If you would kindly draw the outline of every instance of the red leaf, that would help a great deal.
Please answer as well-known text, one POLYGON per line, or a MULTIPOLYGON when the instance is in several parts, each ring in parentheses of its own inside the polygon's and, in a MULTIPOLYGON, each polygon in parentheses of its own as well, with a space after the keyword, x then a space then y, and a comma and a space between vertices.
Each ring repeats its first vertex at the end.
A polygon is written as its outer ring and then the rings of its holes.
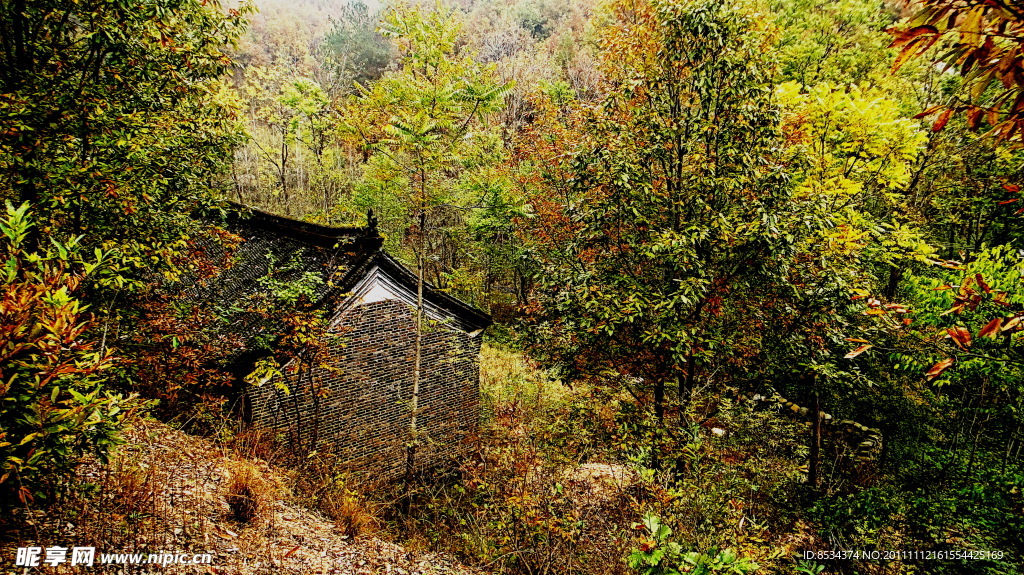
POLYGON ((1017 198, 1012 199, 998 202, 998 205, 1001 205, 1013 203, 1018 201, 1018 198, 1017 198))
POLYGON ((982 301, 982 297, 979 293, 971 297, 968 306, 971 311, 975 311, 978 306, 982 301))
POLYGON ((996 125, 999 121, 999 112, 996 108, 988 111, 986 117, 986 121, 991 125, 996 125))
POLYGON ((978 285, 985 293, 989 293, 991 291, 990 287, 984 280, 982 274, 978 273, 975 277, 975 279, 978 285))
POLYGON ((953 113, 953 109, 945 109, 939 116, 935 122, 932 127, 932 131, 935 132, 941 131, 948 122, 951 117, 953 113))
POLYGON ((894 48, 912 41, 920 36, 927 34, 937 35, 939 32, 936 27, 929 25, 924 25, 915 27, 905 31, 894 28, 886 30, 895 37, 889 47, 894 48))
POLYGON ((904 33, 906 37, 915 37, 926 33, 935 34, 939 33, 938 29, 934 26, 930 25, 923 25, 912 28, 904 33))
POLYGON ((959 326, 954 326, 956 327, 946 329, 947 334, 949 335, 956 345, 966 352, 971 344, 971 337, 969 332, 966 328, 959 326))
POLYGON ((978 337, 989 337, 994 338, 998 335, 1001 325, 1001 318, 995 318, 983 327, 978 333, 978 337))
POLYGON ((968 125, 972 130, 976 130, 980 124, 980 122, 985 110, 979 107, 973 107, 967 114, 968 125))
POLYGON ((895 40, 889 47, 895 47, 900 44, 906 43, 901 51, 897 56, 892 65, 891 70, 894 74, 908 59, 925 50, 933 43, 937 36, 933 36, 930 40, 926 39, 924 43, 924 47, 920 46, 919 38, 914 38, 907 40, 895 40))
POLYGON ((843 357, 847 359, 853 358, 859 355, 874 346, 868 344, 859 346, 850 352, 843 357))
POLYGON ((931 380, 935 378, 955 363, 953 358, 947 358, 938 362, 930 368, 926 374, 927 378, 931 380))
POLYGON ((1020 189, 1018 185, 1014 184, 1004 184, 1003 187, 1005 189, 1009 192, 1011 193, 1015 193, 1019 191, 1020 189))

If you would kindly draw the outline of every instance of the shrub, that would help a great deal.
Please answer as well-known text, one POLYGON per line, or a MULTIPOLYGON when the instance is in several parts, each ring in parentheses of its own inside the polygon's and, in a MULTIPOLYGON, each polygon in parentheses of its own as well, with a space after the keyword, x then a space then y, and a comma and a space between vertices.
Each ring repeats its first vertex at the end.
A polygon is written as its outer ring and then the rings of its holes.
POLYGON ((627 558, 628 566, 644 575, 680 575, 680 573, 691 573, 695 575, 706 575, 724 573, 740 575, 757 571, 759 567, 756 563, 740 556, 731 547, 723 550, 712 549, 705 553, 694 551, 687 551, 678 543, 671 540, 672 530, 655 515, 648 514, 644 516, 643 524, 635 526, 639 530, 646 530, 651 537, 644 539, 639 548, 634 550, 627 558))
POLYGON ((3 251, 2 288, 0 295, 0 492, 0 508, 27 504, 32 499, 54 495, 86 453, 92 453, 105 463, 108 450, 117 443, 119 432, 145 404, 133 396, 125 397, 104 390, 105 373, 116 361, 110 349, 87 338, 95 320, 75 296, 86 276, 101 271, 105 253, 95 250, 96 262, 87 262, 79 256, 77 238, 63 243, 50 239, 50 247, 29 250, 26 246, 33 225, 27 203, 16 209, 8 202, 5 216, 0 217, 0 247, 3 251))

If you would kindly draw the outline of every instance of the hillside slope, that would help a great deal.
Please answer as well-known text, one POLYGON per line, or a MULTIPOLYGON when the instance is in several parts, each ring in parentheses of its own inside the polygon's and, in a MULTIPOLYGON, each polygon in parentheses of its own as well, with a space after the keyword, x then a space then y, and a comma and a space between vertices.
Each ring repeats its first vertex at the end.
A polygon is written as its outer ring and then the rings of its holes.
MULTIPOLYGON (((4 535, 3 571, 13 573, 16 546, 95 546, 97 573, 205 573, 249 575, 279 573, 325 574, 470 575, 473 571, 436 554, 413 553, 374 536, 347 537, 325 516, 287 500, 282 475, 260 460, 236 459, 207 440, 189 435, 150 419, 135 424, 109 466, 90 465, 80 471, 84 496, 53 507, 48 513, 27 508, 19 519, 28 527, 21 532, 9 532, 4 535), (213 560, 207 565, 131 566, 100 564, 102 554, 161 553, 210 554, 213 560), (250 521, 240 521, 228 501, 229 494, 238 492, 239 479, 251 488, 258 503, 250 521), (27 513, 35 518, 25 522, 27 513)), ((73 572, 67 561, 56 569, 43 565, 38 572, 73 572)))

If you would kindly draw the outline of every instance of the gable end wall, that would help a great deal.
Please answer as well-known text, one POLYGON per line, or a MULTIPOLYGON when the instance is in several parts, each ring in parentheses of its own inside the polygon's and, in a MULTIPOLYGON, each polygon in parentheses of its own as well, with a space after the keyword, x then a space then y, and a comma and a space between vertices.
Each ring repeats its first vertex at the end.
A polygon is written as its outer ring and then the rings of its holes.
MULTIPOLYGON (((409 439, 410 410, 415 344, 415 314, 408 304, 392 299, 352 306, 330 322, 333 327, 311 369, 288 375, 282 381, 292 392, 285 395, 273 381, 249 389, 254 425, 276 431, 298 449, 329 451, 355 466, 394 475, 404 469, 406 443, 409 439)), ((480 339, 438 322, 426 322, 423 343, 423 375, 420 386, 418 427, 428 434, 427 446, 418 451, 419 464, 441 463, 443 458, 458 452, 452 448, 476 429, 479 410, 479 363, 480 339)))

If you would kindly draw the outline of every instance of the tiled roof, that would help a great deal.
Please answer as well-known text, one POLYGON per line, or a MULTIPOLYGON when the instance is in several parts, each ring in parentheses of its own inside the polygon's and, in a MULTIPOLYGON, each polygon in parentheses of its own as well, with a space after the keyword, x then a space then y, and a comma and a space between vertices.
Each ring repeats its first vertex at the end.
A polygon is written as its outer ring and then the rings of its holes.
MULTIPOLYGON (((210 306, 222 320, 214 329, 218 331, 216 339, 233 342, 231 350, 225 350, 225 364, 247 364, 259 357, 274 354, 274 346, 286 327, 285 318, 296 310, 333 310, 343 303, 348 293, 372 269, 383 271, 390 279, 416 293, 416 275, 380 249, 383 242, 370 215, 367 227, 331 227, 298 221, 234 205, 224 221, 217 224, 241 238, 224 268, 208 279, 186 281, 179 300, 187 305, 210 306)), ((423 293, 426 304, 453 317, 453 325, 467 331, 479 330, 490 324, 490 317, 485 313, 427 284, 423 293)), ((228 249, 207 227, 192 238, 196 253, 212 261, 222 258, 228 249)))

